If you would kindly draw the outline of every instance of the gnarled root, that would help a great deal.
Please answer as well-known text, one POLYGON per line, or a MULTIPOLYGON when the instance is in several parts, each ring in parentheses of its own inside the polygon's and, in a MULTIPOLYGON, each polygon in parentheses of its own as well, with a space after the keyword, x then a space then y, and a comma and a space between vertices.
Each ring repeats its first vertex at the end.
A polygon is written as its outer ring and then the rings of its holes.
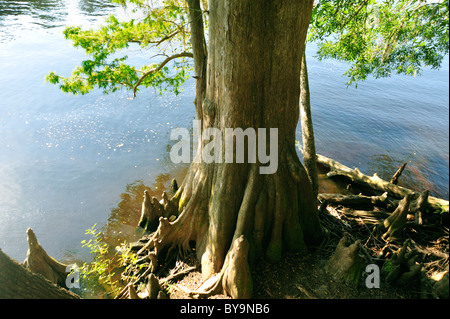
POLYGON ((361 277, 365 264, 364 258, 359 255, 361 241, 359 240, 353 243, 350 243, 348 233, 346 233, 339 242, 335 251, 335 252, 327 263, 325 267, 326 272, 332 275, 335 280, 344 281, 348 281, 358 283, 361 277))
POLYGON ((24 265, 34 273, 38 273, 42 275, 51 282, 65 288, 66 284, 65 282, 67 275, 67 265, 61 263, 55 260, 53 257, 49 256, 39 243, 36 236, 34 232, 31 228, 27 228, 27 239, 29 247, 27 254, 27 257, 24 262, 24 265))
POLYGON ((423 225, 423 216, 425 212, 430 192, 426 190, 420 194, 418 199, 410 204, 410 214, 414 215, 415 221, 415 223, 419 225, 423 225))
POLYGON ((433 293, 437 298, 444 299, 449 299, 449 274, 447 269, 447 272, 440 280, 435 282, 433 286, 433 293))
POLYGON ((377 226, 382 230, 383 234, 382 238, 386 240, 395 240, 400 235, 404 228, 406 224, 407 218, 407 213, 408 215, 410 205, 413 195, 412 193, 408 194, 402 199, 397 208, 392 214, 381 223, 377 226))
POLYGON ((408 251, 408 247, 410 240, 408 239, 398 251, 394 253, 391 259, 385 262, 381 271, 385 274, 387 283, 394 283, 400 285, 405 285, 411 282, 420 272, 422 268, 422 265, 416 262, 418 256, 416 251, 412 250, 408 251))
POLYGON ((247 261, 249 249, 249 244, 243 235, 233 241, 232 249, 228 253, 223 267, 220 273, 213 276, 209 279, 200 287, 196 290, 189 293, 193 297, 204 298, 214 294, 223 293, 236 299, 249 299, 252 295, 253 286, 249 266, 247 261))
POLYGON ((158 227, 160 218, 163 217, 173 220, 175 219, 178 212, 177 205, 171 200, 169 200, 168 196, 165 191, 162 196, 162 200, 158 201, 156 197, 151 197, 146 189, 144 192, 144 199, 142 205, 141 217, 139 222, 139 226, 150 232, 155 231, 158 227))

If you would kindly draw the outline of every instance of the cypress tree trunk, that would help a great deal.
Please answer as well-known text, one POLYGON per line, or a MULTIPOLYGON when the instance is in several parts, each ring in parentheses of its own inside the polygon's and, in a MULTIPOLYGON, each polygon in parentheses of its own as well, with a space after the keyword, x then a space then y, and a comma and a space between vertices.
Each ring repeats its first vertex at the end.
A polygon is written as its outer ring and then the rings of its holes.
MULTIPOLYGON (((269 128, 278 128, 278 138, 270 144, 277 144, 276 154, 278 158, 277 170, 272 174, 261 174, 260 168, 268 164, 249 163, 246 152, 245 163, 236 163, 236 149, 233 163, 207 163, 199 160, 209 141, 203 141, 200 133, 197 155, 176 195, 172 199, 178 206, 180 215, 173 223, 162 217, 151 246, 157 255, 166 250, 177 246, 189 250, 191 242, 195 242, 197 256, 201 263, 204 280, 211 278, 202 291, 206 293, 211 293, 221 290, 235 298, 250 298, 252 293, 252 283, 248 267, 255 258, 264 257, 272 261, 279 261, 284 251, 307 252, 306 243, 318 241, 322 232, 318 218, 311 184, 295 150, 295 132, 299 117, 300 75, 302 52, 311 15, 313 1, 269 0, 265 1, 243 0, 211 0, 206 79, 197 73, 197 95, 195 103, 202 134, 211 128, 224 132, 226 128, 254 128, 259 140, 258 128, 265 128, 268 145, 269 128)), ((219 155, 225 155, 225 146, 223 142, 214 152, 219 155)), ((197 63, 203 59, 199 49, 200 54, 194 54, 197 72, 201 69, 197 63)), ((198 0, 187 1, 191 9, 198 4, 198 0)), ((194 32, 195 28, 191 25, 193 39, 201 34, 194 32)), ((269 153, 269 146, 264 143, 263 148, 269 153)), ((196 53, 196 44, 203 41, 192 41, 196 53)))

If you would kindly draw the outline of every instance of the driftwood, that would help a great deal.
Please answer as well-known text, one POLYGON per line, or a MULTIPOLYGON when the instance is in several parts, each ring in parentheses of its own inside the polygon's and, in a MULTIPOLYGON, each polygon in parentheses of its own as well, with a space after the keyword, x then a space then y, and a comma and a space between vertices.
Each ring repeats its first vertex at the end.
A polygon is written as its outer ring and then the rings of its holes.
POLYGON ((398 180, 401 175, 403 172, 407 164, 406 161, 395 173, 389 182, 396 185, 398 184, 398 180))
POLYGON ((343 207, 341 210, 342 212, 346 217, 358 220, 363 220, 364 224, 375 225, 379 224, 381 221, 387 218, 392 214, 386 211, 375 211, 357 210, 347 207, 343 207))
POLYGON ((18 262, 8 256, 0 250, 0 299, 53 299, 77 299, 81 298, 77 295, 52 283, 41 275, 33 273, 18 262))
POLYGON ((322 193, 318 195, 318 199, 323 202, 324 201, 345 206, 354 206, 373 205, 386 206, 388 196, 387 192, 382 195, 378 196, 351 195, 333 194, 326 194, 322 193))
MULTIPOLYGON (((372 176, 367 176, 360 172, 358 168, 352 169, 334 160, 321 155, 317 154, 317 162, 330 168, 330 171, 327 173, 327 177, 342 176, 347 178, 356 183, 384 193, 385 192, 394 197, 399 198, 403 198, 409 194, 414 194, 415 192, 411 190, 391 183, 380 178, 376 173, 372 176)), ((449 209, 449 201, 430 196, 429 195, 427 203, 433 210, 442 210, 448 213, 449 209)))
POLYGON ((66 278, 68 274, 67 272, 68 266, 57 261, 52 257, 47 254, 47 253, 38 242, 35 234, 31 228, 28 228, 26 234, 27 232, 27 239, 29 247, 27 254, 27 258, 25 259, 24 264, 30 271, 43 275, 49 281, 62 287, 66 287, 66 278))

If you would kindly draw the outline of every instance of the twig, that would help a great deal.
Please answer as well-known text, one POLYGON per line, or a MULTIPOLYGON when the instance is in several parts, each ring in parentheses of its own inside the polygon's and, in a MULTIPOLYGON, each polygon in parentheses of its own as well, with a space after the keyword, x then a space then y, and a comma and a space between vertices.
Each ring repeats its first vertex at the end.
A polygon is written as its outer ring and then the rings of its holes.
POLYGON ((161 280, 160 283, 162 285, 170 281, 178 278, 179 277, 186 275, 192 271, 196 270, 198 268, 195 266, 191 266, 193 267, 190 267, 177 273, 170 275, 167 277, 161 280))

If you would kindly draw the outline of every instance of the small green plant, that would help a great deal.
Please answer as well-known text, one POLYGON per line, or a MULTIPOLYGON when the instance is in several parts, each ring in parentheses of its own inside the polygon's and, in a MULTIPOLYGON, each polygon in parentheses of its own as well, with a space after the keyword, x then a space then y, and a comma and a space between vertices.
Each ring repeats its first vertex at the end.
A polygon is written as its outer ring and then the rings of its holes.
POLYGON ((444 207, 441 206, 443 205, 437 204, 436 203, 437 209, 436 209, 432 212, 435 214, 443 214, 445 211, 444 207))
POLYGON ((89 248, 90 252, 93 256, 93 262, 85 263, 80 268, 80 279, 88 287, 94 290, 101 288, 113 297, 119 293, 124 286, 121 280, 121 273, 123 269, 122 265, 126 259, 128 265, 136 262, 137 256, 132 254, 126 243, 121 244, 121 248, 117 250, 117 251, 106 242, 102 233, 96 229, 96 224, 95 224, 84 232, 92 237, 88 240, 82 240, 83 247, 89 248))

